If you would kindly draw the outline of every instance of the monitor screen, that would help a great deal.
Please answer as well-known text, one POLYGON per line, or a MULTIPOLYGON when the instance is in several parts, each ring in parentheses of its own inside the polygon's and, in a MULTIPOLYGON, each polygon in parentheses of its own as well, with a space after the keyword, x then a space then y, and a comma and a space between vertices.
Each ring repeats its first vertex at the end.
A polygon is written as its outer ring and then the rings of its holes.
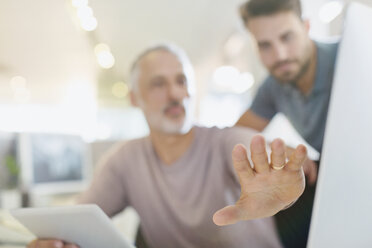
POLYGON ((372 143, 372 81, 371 77, 372 65, 372 9, 362 4, 354 2, 348 6, 344 30, 339 50, 327 122, 317 187, 311 224, 308 248, 339 247, 372 247, 372 237, 371 233, 372 227, 372 183, 371 179, 372 171, 371 161, 372 143))
POLYGON ((22 158, 22 170, 24 182, 29 190, 44 193, 60 193, 77 192, 83 190, 87 183, 87 176, 89 160, 87 145, 80 136, 75 135, 55 134, 49 134, 33 133, 31 134, 22 134, 20 138, 22 158))
POLYGON ((37 184, 40 183, 44 183, 68 181, 79 181, 83 179, 83 175, 82 166, 84 162, 85 148, 80 138, 73 136, 66 136, 46 134, 32 134, 30 136, 32 153, 33 179, 33 183, 37 184))

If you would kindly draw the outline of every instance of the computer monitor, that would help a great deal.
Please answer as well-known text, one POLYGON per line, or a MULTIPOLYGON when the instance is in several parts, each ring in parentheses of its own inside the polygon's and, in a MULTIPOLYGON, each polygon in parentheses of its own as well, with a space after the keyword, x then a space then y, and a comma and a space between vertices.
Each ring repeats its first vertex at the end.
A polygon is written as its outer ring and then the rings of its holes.
POLYGON ((342 40, 339 49, 334 80, 326 128, 318 181, 309 236, 308 248, 348 247, 372 247, 372 164, 371 160, 372 150, 372 16, 372 9, 361 4, 353 3, 348 7, 342 40))
POLYGON ((79 192, 85 189, 88 183, 88 178, 90 166, 89 151, 88 147, 81 137, 76 135, 31 133, 20 134, 20 157, 22 168, 22 178, 23 188, 26 188, 29 192, 39 194, 47 194, 70 193, 79 192))

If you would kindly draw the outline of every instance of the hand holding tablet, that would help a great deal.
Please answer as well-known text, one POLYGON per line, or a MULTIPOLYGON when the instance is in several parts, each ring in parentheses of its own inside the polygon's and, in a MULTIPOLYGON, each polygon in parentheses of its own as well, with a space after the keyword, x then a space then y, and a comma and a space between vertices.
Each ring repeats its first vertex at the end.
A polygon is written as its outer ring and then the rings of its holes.
POLYGON ((12 215, 34 234, 40 239, 45 239, 62 240, 68 243, 76 244, 81 248, 100 248, 104 247, 119 248, 134 248, 134 246, 118 231, 109 218, 97 205, 75 205, 77 206, 41 208, 29 208, 15 209, 10 211, 12 215))

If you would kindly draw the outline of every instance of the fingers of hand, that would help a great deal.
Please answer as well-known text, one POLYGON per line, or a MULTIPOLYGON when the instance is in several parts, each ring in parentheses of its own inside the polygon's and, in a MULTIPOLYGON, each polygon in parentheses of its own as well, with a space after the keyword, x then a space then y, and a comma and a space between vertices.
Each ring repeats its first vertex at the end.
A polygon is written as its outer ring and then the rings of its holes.
POLYGON ((254 170, 258 173, 264 173, 269 171, 270 170, 268 160, 266 149, 266 146, 264 138, 260 135, 257 135, 252 138, 250 149, 251 149, 251 155, 254 166, 254 170))
POLYGON ((239 144, 234 147, 234 148, 232 152, 232 158, 234 166, 240 181, 242 184, 242 180, 247 179, 248 179, 254 176, 254 173, 252 168, 247 157, 247 153, 246 149, 243 145, 239 144))
POLYGON ((62 241, 56 240, 41 240, 37 239, 39 240, 34 240, 26 247, 29 248, 63 248, 64 245, 62 241))
POLYGON ((303 165, 307 157, 307 151, 305 146, 303 145, 298 145, 294 152, 292 154, 288 163, 286 167, 287 168, 291 170, 299 170, 303 165))
POLYGON ((286 162, 286 150, 284 142, 280 139, 275 139, 271 144, 271 151, 272 149, 271 158, 271 167, 275 170, 279 170, 283 168, 285 166, 286 162))
POLYGON ((317 167, 316 163, 308 158, 307 158, 304 163, 303 167, 306 178, 307 178, 307 182, 311 185, 312 185, 316 182, 317 176, 317 167))

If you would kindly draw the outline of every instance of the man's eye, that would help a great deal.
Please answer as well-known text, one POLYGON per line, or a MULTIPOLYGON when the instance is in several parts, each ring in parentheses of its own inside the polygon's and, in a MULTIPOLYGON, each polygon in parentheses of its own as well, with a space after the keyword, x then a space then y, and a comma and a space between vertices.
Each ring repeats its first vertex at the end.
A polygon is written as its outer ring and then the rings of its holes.
POLYGON ((151 86, 154 87, 160 87, 164 86, 164 82, 162 81, 156 81, 152 83, 151 86))
POLYGON ((293 35, 290 33, 285 35, 282 37, 282 39, 285 43, 286 42, 290 41, 292 39, 293 35))
POLYGON ((186 85, 187 82, 185 77, 184 79, 182 76, 182 78, 178 78, 177 81, 179 85, 186 85))
POLYGON ((260 51, 261 50, 266 50, 270 48, 270 44, 266 43, 263 43, 259 44, 260 51))

